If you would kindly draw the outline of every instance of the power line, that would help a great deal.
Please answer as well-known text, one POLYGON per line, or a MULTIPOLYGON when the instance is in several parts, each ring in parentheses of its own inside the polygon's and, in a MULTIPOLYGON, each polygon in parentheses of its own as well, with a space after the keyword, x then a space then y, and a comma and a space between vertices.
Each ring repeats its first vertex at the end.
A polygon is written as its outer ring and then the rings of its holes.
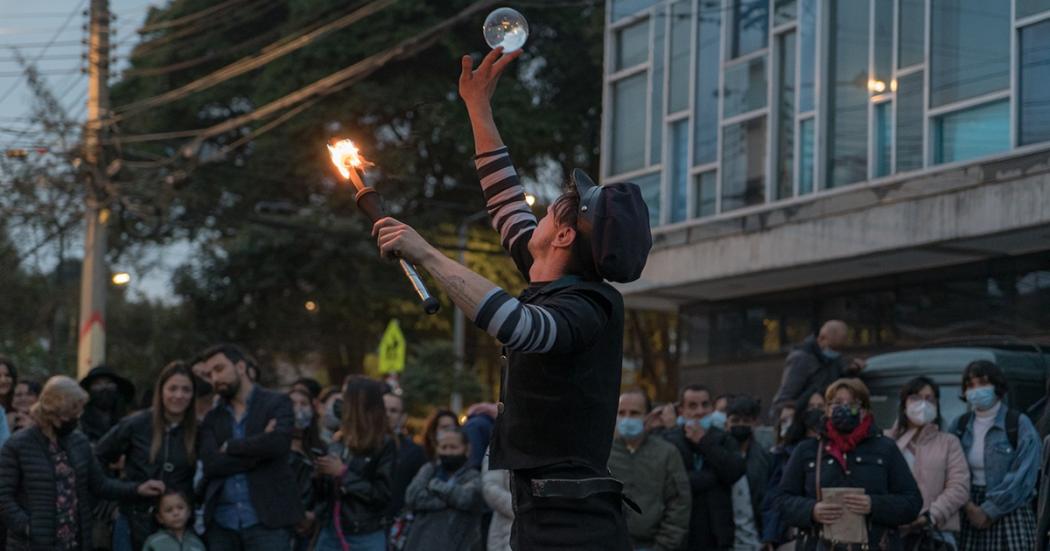
POLYGON ((394 4, 397 0, 375 0, 344 16, 309 32, 303 32, 280 42, 278 46, 264 48, 261 54, 245 58, 180 87, 162 94, 117 107, 113 110, 120 113, 108 122, 113 123, 133 114, 174 101, 193 93, 207 89, 215 85, 263 66, 279 58, 309 45, 327 34, 347 27, 394 4))
MULTIPOLYGON (((34 65, 40 59, 57 40, 66 29, 78 13, 80 13, 83 5, 86 0, 79 0, 76 5, 73 11, 70 12, 67 17, 49 41, 37 55, 32 62, 34 65)), ((20 81, 16 81, 2 94, 0 94, 0 103, 7 99, 17 88, 20 81)))
POLYGON ((198 11, 188 15, 169 20, 164 20, 143 25, 139 30, 140 35, 177 26, 192 22, 235 5, 247 1, 245 0, 227 0, 227 1, 198 11))
POLYGON ((216 17, 210 18, 185 28, 180 29, 155 39, 141 42, 135 49, 134 56, 138 57, 159 50, 169 49, 185 38, 199 38, 198 34, 210 31, 215 32, 228 29, 256 18, 275 9, 284 5, 284 0, 258 0, 259 4, 251 6, 249 11, 238 12, 222 17, 216 17), (212 26, 216 28, 208 29, 212 26))

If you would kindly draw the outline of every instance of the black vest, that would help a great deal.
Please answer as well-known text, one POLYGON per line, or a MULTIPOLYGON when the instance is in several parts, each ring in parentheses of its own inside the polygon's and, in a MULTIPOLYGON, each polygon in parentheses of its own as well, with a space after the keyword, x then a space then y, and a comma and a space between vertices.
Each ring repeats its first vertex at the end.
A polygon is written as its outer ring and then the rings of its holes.
POLYGON ((585 281, 572 277, 565 277, 543 287, 527 289, 520 298, 523 303, 541 306, 562 293, 582 293, 608 311, 608 320, 605 327, 587 347, 568 354, 549 354, 526 353, 505 350, 502 357, 501 404, 492 439, 490 461, 492 469, 522 470, 567 463, 586 466, 598 472, 606 472, 614 431, 620 388, 623 351, 624 309, 621 294, 607 283, 585 281))

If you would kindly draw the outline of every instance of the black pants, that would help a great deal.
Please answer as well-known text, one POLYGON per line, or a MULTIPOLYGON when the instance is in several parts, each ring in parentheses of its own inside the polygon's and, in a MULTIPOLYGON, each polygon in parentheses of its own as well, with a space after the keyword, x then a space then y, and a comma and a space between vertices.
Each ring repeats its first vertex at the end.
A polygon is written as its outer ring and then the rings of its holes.
POLYGON ((515 515, 511 536, 511 548, 515 551, 546 551, 550 550, 581 551, 630 551, 631 547, 623 513, 622 493, 600 492, 581 499, 562 497, 541 497, 534 495, 532 481, 536 479, 555 478, 591 478, 595 474, 570 473, 554 471, 511 471, 511 486, 515 515))

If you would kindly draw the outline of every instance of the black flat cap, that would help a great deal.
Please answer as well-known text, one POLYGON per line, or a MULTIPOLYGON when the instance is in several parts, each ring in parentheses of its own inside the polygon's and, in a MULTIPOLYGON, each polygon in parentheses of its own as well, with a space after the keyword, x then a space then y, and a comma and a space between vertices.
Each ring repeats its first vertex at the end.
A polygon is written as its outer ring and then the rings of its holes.
POLYGON ((644 268, 652 243, 648 208, 637 185, 632 183, 618 183, 599 186, 582 170, 574 169, 571 174, 571 184, 580 196, 578 223, 579 230, 590 245, 596 270, 603 279, 626 284, 639 278, 644 268))

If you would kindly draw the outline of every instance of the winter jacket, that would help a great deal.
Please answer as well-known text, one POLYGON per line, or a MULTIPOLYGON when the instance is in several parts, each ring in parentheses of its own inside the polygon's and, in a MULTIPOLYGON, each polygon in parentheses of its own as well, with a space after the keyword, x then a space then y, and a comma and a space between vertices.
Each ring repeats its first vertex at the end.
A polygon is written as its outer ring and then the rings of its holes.
MULTIPOLYGON (((849 470, 844 470, 839 462, 829 453, 822 453, 820 472, 822 488, 843 487, 863 488, 866 495, 871 496, 871 512, 868 516, 869 549, 902 550, 897 528, 916 519, 922 508, 922 496, 904 458, 893 440, 883 436, 873 427, 866 439, 857 444, 856 448, 843 455, 849 470), (881 546, 884 535, 886 546, 881 546)), ((798 445, 785 467, 780 487, 779 506, 784 523, 812 534, 818 526, 811 517, 816 501, 815 485, 816 461, 818 442, 808 438, 798 445)), ((816 538, 808 538, 802 541, 810 545, 797 549, 816 550, 816 538)))
POLYGON ((732 503, 732 486, 746 471, 745 460, 740 456, 736 441, 722 430, 712 428, 695 444, 687 439, 682 428, 678 427, 666 433, 665 438, 677 448, 688 476, 692 503, 686 549, 727 549, 733 545, 735 537, 735 527, 732 503))
POLYGON ((502 469, 490 470, 488 464, 488 456, 487 453, 483 461, 482 480, 482 491, 485 502, 493 511, 487 539, 486 551, 511 551, 510 543, 511 531, 514 520, 513 498, 510 488, 510 472, 502 469))
MULTIPOLYGON (((941 530, 960 531, 960 510, 970 499, 970 470, 959 440, 954 434, 942 432, 936 424, 930 423, 917 432, 907 431, 895 440, 902 453, 907 449, 915 456, 911 471, 923 497, 923 512, 928 512, 936 527, 941 530)), ((889 429, 886 435, 892 437, 896 429, 889 429)))
POLYGON ((181 541, 175 537, 172 533, 167 530, 162 530, 155 533, 147 539, 141 551, 206 551, 206 547, 197 535, 191 530, 187 529, 184 533, 181 541))
MULTIPOLYGON (((0 452, 0 514, 7 529, 7 551, 49 551, 55 547, 55 516, 56 484, 48 437, 37 426, 18 431, 11 437, 0 452)), ((64 449, 75 472, 76 484, 77 512, 80 532, 78 539, 82 550, 91 547, 93 522, 92 510, 98 499, 128 500, 136 498, 137 483, 108 479, 92 451, 90 442, 83 433, 75 431, 58 440, 60 447, 64 449)))
POLYGON ((397 458, 392 475, 391 504, 387 513, 388 517, 392 519, 398 517, 404 509, 405 495, 408 486, 416 474, 426 461, 422 447, 413 442, 410 436, 402 434, 397 436, 398 440, 397 458))
POLYGON ((624 494, 640 507, 641 515, 630 509, 624 509, 628 532, 635 547, 660 550, 675 550, 681 548, 688 533, 691 504, 692 500, 687 476, 681 456, 675 446, 658 437, 646 436, 635 451, 631 452, 622 438, 616 437, 613 443, 609 461, 609 470, 612 476, 624 483, 624 494))
MULTIPOLYGON (((121 456, 125 456, 124 477, 128 481, 141 482, 152 479, 163 481, 167 487, 181 491, 187 496, 193 496, 193 479, 196 468, 195 461, 191 461, 185 445, 183 428, 179 425, 166 430, 155 460, 150 460, 153 431, 152 408, 124 418, 100 439, 95 445, 94 452, 103 466, 117 462, 121 456)), ((139 548, 156 529, 155 517, 149 510, 155 499, 140 498, 121 506, 122 513, 128 516, 134 547, 139 548)))
POLYGON ((791 540, 790 527, 784 523, 777 503, 780 495, 780 485, 783 475, 783 471, 796 445, 784 445, 774 449, 771 455, 771 460, 770 474, 761 504, 761 521, 760 542, 765 543, 770 543, 776 546, 786 543, 791 540))
POLYGON ((405 551, 469 551, 481 546, 480 522, 485 506, 481 489, 481 473, 477 470, 466 465, 445 480, 440 467, 432 462, 424 465, 409 486, 406 496, 406 507, 415 514, 405 546, 405 551))
POLYGON ((760 540, 763 533, 762 503, 764 499, 773 465, 773 461, 771 453, 760 445, 752 437, 745 459, 746 473, 755 526, 760 540))
MULTIPOLYGON (((1033 424, 1024 413, 1019 416, 1017 450, 1011 446, 1006 429, 1006 417, 1008 409, 1004 403, 999 409, 993 425, 985 435, 985 465, 986 491, 984 503, 978 504, 993 521, 1024 506, 1028 506, 1035 495, 1041 450, 1041 443, 1033 424)), ((968 455, 973 443, 973 422, 977 416, 969 416, 970 422, 964 427, 961 442, 964 454, 968 455)), ((958 418, 953 425, 952 432, 957 433, 958 418)))
POLYGON ((336 441, 329 445, 329 453, 340 458, 347 467, 343 475, 339 478, 328 476, 319 477, 316 498, 324 505, 319 516, 322 520, 322 526, 330 525, 338 508, 341 532, 345 535, 370 533, 387 528, 391 522, 388 513, 391 500, 391 480, 396 458, 396 446, 392 439, 387 439, 381 448, 368 455, 353 455, 342 442, 336 441))
POLYGON ((849 374, 844 360, 841 356, 834 359, 827 358, 821 350, 814 336, 810 336, 804 342, 789 353, 785 361, 780 387, 773 400, 774 406, 786 403, 793 403, 802 397, 812 392, 818 392, 823 393, 827 386, 841 377, 849 374))
POLYGON ((1050 435, 1043 440, 1043 447, 1042 464, 1040 473, 1039 491, 1037 492, 1038 500, 1038 506, 1037 529, 1036 533, 1037 541, 1036 549, 1041 551, 1046 549, 1050 543, 1050 435))

